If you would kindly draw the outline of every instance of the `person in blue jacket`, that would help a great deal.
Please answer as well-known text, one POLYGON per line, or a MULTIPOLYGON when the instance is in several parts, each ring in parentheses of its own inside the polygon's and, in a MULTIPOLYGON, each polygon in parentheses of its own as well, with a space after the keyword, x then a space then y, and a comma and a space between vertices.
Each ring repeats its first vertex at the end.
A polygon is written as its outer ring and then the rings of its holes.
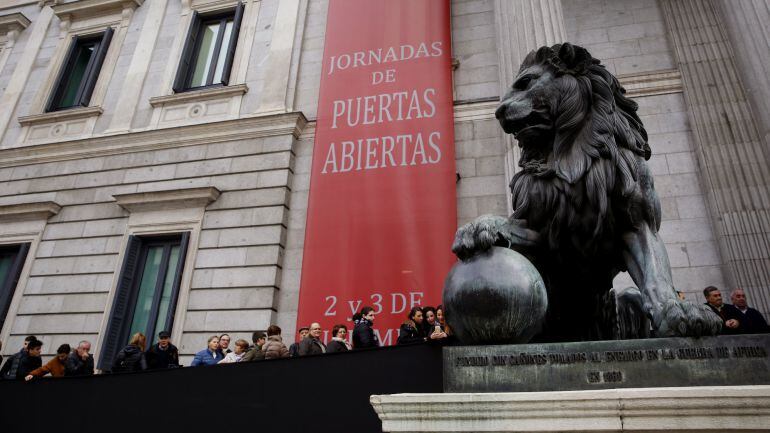
POLYGON ((208 338, 208 346, 207 348, 196 353, 190 367, 205 365, 215 365, 224 358, 224 355, 219 348, 219 337, 215 335, 208 338))

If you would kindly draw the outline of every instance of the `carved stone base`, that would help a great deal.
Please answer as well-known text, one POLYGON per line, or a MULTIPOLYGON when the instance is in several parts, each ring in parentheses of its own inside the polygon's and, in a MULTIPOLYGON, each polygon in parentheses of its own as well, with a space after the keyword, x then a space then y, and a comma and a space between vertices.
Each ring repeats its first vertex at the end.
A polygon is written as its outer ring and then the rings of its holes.
POLYGON ((384 432, 633 432, 685 431, 690 432, 770 432, 770 385, 746 386, 621 389, 517 393, 419 394, 378 395, 371 396, 371 403, 381 420, 384 432))

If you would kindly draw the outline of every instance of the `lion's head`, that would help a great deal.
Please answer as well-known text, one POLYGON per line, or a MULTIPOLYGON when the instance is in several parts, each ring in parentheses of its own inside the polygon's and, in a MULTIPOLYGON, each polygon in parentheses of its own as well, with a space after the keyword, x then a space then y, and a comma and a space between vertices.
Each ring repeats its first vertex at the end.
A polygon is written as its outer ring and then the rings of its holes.
POLYGON ((511 181, 515 217, 545 222, 542 228, 550 232, 551 242, 557 242, 561 231, 568 226, 573 232, 579 224, 591 224, 590 231, 597 235, 606 228, 613 196, 631 196, 637 191, 641 173, 646 170, 644 160, 649 159, 651 153, 644 128, 636 112, 637 104, 623 95, 625 91, 614 76, 582 47, 566 43, 541 48, 528 54, 509 92, 505 95, 496 115, 505 131, 515 136, 522 150, 519 164, 522 168, 511 181))
POLYGON ((530 52, 524 60, 515 81, 495 113, 506 133, 514 134, 522 149, 522 157, 519 164, 522 168, 549 171, 571 183, 583 176, 592 158, 612 158, 616 153, 615 148, 625 148, 649 160, 650 149, 647 143, 647 135, 636 112, 637 104, 624 96, 625 91, 614 76, 582 47, 564 43, 530 52))

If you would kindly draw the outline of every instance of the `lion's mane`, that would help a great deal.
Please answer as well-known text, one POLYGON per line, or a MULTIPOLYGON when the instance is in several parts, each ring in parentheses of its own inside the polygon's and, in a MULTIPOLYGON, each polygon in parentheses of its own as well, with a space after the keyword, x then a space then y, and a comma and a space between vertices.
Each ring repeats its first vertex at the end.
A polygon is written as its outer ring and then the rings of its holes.
MULTIPOLYGON (((521 71, 535 64, 542 64, 556 75, 554 83, 558 90, 558 100, 549 108, 553 124, 553 144, 544 152, 541 145, 523 147, 519 165, 522 169, 513 176, 510 185, 514 208, 514 218, 540 222, 539 232, 546 235, 550 248, 558 248, 568 233, 572 238, 572 242, 585 242, 574 237, 577 232, 581 238, 599 238, 616 224, 617 215, 613 215, 613 208, 620 202, 629 202, 630 197, 639 193, 638 181, 647 167, 642 167, 651 154, 646 132, 637 114, 637 104, 624 95, 625 91, 614 76, 583 48, 567 44, 558 44, 531 52, 524 60, 521 71)), ((644 218, 654 219, 652 227, 659 227, 659 217, 648 211, 644 218)), ((582 244, 580 250, 591 249, 590 245, 582 244)))

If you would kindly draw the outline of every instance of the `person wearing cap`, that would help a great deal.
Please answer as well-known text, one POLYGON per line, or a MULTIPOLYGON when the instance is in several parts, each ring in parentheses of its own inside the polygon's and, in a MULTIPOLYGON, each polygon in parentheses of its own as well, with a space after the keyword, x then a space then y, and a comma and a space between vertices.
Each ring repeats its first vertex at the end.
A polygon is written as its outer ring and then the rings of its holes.
POLYGON ((309 327, 305 326, 299 327, 298 334, 299 338, 296 342, 290 345, 289 350, 290 357, 299 357, 299 343, 306 338, 309 334, 309 327))
POLYGON ((158 342, 150 347, 146 353, 146 358, 148 366, 148 369, 156 369, 175 368, 180 367, 178 351, 177 347, 170 343, 171 334, 167 331, 161 331, 158 335, 158 342))

